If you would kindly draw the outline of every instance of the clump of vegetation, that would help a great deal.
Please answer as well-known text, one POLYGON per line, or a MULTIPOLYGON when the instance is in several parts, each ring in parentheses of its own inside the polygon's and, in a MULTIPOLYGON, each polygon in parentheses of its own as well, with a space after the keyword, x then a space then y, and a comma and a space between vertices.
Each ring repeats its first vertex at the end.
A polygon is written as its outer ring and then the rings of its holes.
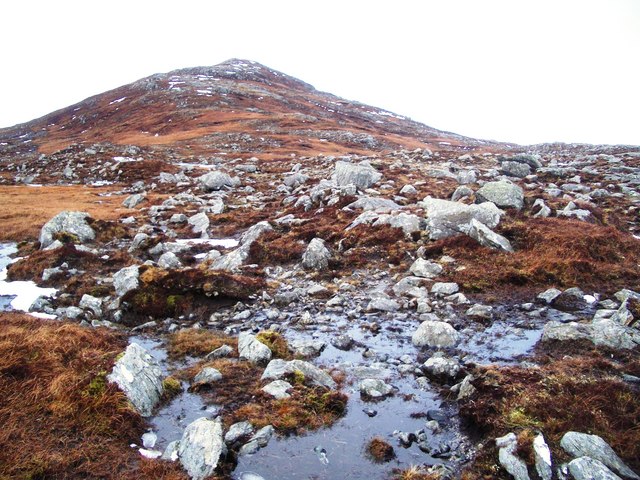
POLYGON ((256 335, 256 339, 267 346, 272 352, 274 358, 287 359, 292 358, 286 340, 280 333, 270 330, 260 332, 256 335))
POLYGON ((380 437, 375 437, 368 442, 366 449, 368 455, 374 462, 381 463, 387 462, 395 458, 395 453, 393 448, 390 444, 380 437))
POLYGON ((553 286, 564 288, 576 286, 604 293, 611 293, 623 288, 640 289, 640 279, 637 266, 640 262, 640 251, 637 247, 637 239, 612 227, 591 224, 575 220, 552 218, 516 218, 502 222, 497 231, 509 239, 516 253, 507 253, 483 247, 467 236, 458 236, 437 241, 427 246, 425 254, 430 257, 442 255, 452 255, 464 268, 451 273, 451 280, 459 283, 468 291, 488 292, 506 288, 523 287, 534 287, 538 289, 553 286))
POLYGON ((186 356, 201 357, 224 345, 228 345, 237 350, 237 339, 215 331, 203 329, 186 329, 170 335, 168 339, 167 351, 170 356, 174 358, 182 358, 186 356))
POLYGON ((180 381, 172 376, 169 376, 164 379, 162 384, 163 386, 163 400, 167 401, 173 398, 183 391, 183 389, 180 381))
POLYGON ((30 280, 42 278, 42 274, 45 269, 59 266, 66 262, 70 268, 89 269, 98 269, 103 262, 100 258, 90 253, 77 250, 73 244, 69 243, 65 243, 62 247, 52 250, 39 250, 32 252, 29 256, 9 265, 7 269, 8 278, 13 281, 16 280, 30 280))
POLYGON ((129 405, 124 394, 106 380, 106 372, 111 370, 115 357, 126 345, 126 338, 106 329, 88 329, 69 323, 44 321, 22 314, 2 313, 0 335, 0 419, 0 478, 125 478, 138 467, 139 454, 128 445, 138 441, 144 430, 143 420, 129 405))
POLYGON ((425 470, 425 468, 418 466, 411 466, 405 470, 394 469, 393 480, 438 480, 441 476, 435 473, 430 473, 425 470))
MULTIPOLYGON (((619 353, 599 351, 585 344, 574 347, 581 354, 569 356, 572 347, 564 345, 556 350, 552 348, 536 360, 542 365, 536 368, 488 366, 478 368, 474 374, 477 393, 461 405, 461 415, 487 438, 496 438, 512 431, 518 435, 518 443, 521 456, 529 465, 534 466, 530 447, 535 432, 542 432, 550 447, 556 463, 569 460, 560 446, 560 440, 567 431, 579 431, 599 435, 634 469, 640 468, 640 431, 637 427, 640 416, 640 399, 629 385, 618 378, 621 373, 639 374, 640 366, 636 352, 619 353)), ((509 478, 497 463, 497 451, 494 442, 487 442, 464 478, 509 478)))

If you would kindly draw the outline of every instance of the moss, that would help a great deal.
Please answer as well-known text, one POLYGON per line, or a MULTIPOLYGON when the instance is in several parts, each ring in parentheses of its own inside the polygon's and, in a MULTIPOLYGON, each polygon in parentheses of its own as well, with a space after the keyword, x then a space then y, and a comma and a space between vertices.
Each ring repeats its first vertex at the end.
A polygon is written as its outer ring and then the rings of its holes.
POLYGON ((183 391, 182 385, 180 381, 172 376, 169 376, 164 379, 162 384, 163 386, 163 398, 165 401, 169 400, 173 398, 183 391))
POLYGON ((57 240, 64 244, 80 244, 81 242, 78 236, 66 231, 56 232, 53 236, 53 240, 57 240))
POLYGON ((85 395, 93 397, 98 397, 104 394, 106 387, 106 380, 107 372, 103 370, 98 373, 90 382, 85 389, 83 393, 85 395))
POLYGON ((286 339, 280 334, 270 330, 260 332, 256 335, 256 339, 267 346, 271 350, 274 357, 282 359, 289 359, 291 356, 286 339))

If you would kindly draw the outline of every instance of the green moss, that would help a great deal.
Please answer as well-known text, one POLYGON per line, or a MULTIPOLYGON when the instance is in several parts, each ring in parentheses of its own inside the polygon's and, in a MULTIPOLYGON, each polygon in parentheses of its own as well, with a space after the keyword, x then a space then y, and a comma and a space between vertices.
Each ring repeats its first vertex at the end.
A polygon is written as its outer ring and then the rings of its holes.
POLYGON ((276 332, 268 330, 260 332, 256 335, 256 339, 267 346, 271 350, 274 358, 289 359, 290 355, 289 348, 287 343, 283 336, 276 332))
POLYGON ((167 308, 173 311, 177 311, 176 310, 183 299, 183 295, 169 295, 166 300, 167 308))
POLYGON ((173 398, 183 391, 183 389, 180 381, 175 378, 171 376, 169 376, 164 379, 162 384, 163 386, 163 399, 168 400, 173 398))
POLYGON ((81 244, 80 240, 78 236, 69 232, 64 231, 58 232, 53 235, 53 239, 59 241, 64 244, 81 244))
POLYGON ((506 422, 509 426, 514 427, 538 427, 542 426, 542 422, 532 417, 527 413, 523 407, 517 407, 512 410, 508 412, 506 418, 506 422))
POLYGON ((106 381, 107 371, 100 371, 91 381, 85 389, 82 395, 93 397, 98 397, 104 394, 106 387, 106 381))
POLYGON ((120 353, 115 357, 114 362, 117 362, 124 357, 125 353, 124 351, 120 353))

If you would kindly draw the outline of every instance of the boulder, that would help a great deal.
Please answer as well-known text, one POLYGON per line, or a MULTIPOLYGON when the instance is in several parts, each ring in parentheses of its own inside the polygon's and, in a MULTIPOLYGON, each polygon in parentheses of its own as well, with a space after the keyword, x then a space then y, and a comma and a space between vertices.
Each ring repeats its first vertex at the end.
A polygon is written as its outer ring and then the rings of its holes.
POLYGON ((374 293, 372 297, 367 306, 366 310, 370 312, 374 311, 391 312, 395 312, 400 309, 400 305, 394 300, 390 298, 386 295, 382 293, 374 293))
POLYGON ((523 460, 516 456, 517 444, 517 439, 514 433, 510 433, 502 437, 496 439, 496 444, 499 449, 499 462, 505 469, 516 480, 530 480, 526 464, 523 460))
POLYGON ((39 237, 40 244, 40 248, 44 249, 54 242, 54 236, 63 232, 75 236, 80 243, 85 243, 95 239, 95 233, 86 220, 91 216, 85 212, 63 211, 55 216, 42 227, 39 237))
POLYGON ((224 438, 226 444, 232 444, 236 442, 242 438, 247 436, 253 433, 254 429, 251 423, 247 421, 243 421, 231 425, 224 438))
POLYGON ((622 325, 612 318, 601 318, 599 319, 594 319, 591 324, 592 332, 591 330, 592 340, 595 345, 604 346, 614 349, 626 349, 630 350, 635 348, 640 345, 640 330, 622 325))
POLYGON ((431 293, 435 295, 442 296, 453 295, 459 291, 459 284, 452 282, 437 282, 432 285, 431 289, 431 293))
POLYGON ((423 364, 423 370, 429 375, 436 378, 455 379, 459 374, 461 369, 460 364, 456 360, 449 357, 438 351, 423 364))
POLYGON ((188 224, 192 226, 192 231, 197 234, 206 235, 210 224, 210 221, 206 213, 200 212, 188 218, 188 224))
POLYGON ((241 332, 238 341, 238 349, 240 358, 245 359, 254 364, 261 364, 269 362, 272 356, 272 352, 266 345, 261 342, 252 334, 245 332, 241 332))
POLYGON ((368 188, 375 184, 382 178, 382 174, 369 165, 364 164, 355 164, 347 162, 338 161, 335 166, 333 177, 333 179, 338 186, 342 186, 352 184, 358 188, 363 190, 368 188))
POLYGON ((552 480, 552 467, 551 452, 542 434, 538 433, 534 439, 533 444, 534 455, 536 470, 539 476, 543 480, 552 480))
POLYGON ((323 239, 317 238, 313 238, 309 244, 302 257, 302 266, 307 269, 314 270, 324 270, 328 268, 331 257, 331 253, 327 248, 323 239))
POLYGON ((379 398, 390 395, 393 391, 393 387, 387 384, 383 380, 377 379, 365 379, 360 382, 359 386, 359 390, 361 394, 367 397, 374 398, 379 398))
POLYGON ((122 297, 131 290, 138 288, 139 284, 139 267, 135 265, 124 268, 115 273, 113 277, 113 282, 117 298, 118 297, 122 297))
POLYGON ((286 391, 293 389, 293 386, 288 382, 281 380, 275 380, 263 387, 262 390, 269 395, 279 400, 289 398, 291 395, 286 391))
POLYGON ((235 187, 239 185, 239 179, 230 177, 228 174, 220 171, 212 171, 198 178, 197 180, 203 190, 208 192, 213 191, 218 191, 223 189, 226 187, 235 187))
POLYGON ((269 362, 261 378, 263 380, 275 380, 280 379, 287 374, 299 372, 303 375, 305 379, 316 385, 323 386, 330 389, 336 389, 336 382, 331 378, 331 376, 319 368, 308 362, 300 360, 295 360, 287 361, 280 359, 274 359, 269 362))
POLYGON ((410 268, 410 272, 417 277, 428 278, 430 279, 435 277, 442 273, 443 269, 439 264, 420 258, 419 258, 414 261, 410 268))
POLYGON ((544 327, 542 337, 543 342, 554 340, 559 341, 577 340, 586 339, 591 340, 592 329, 590 325, 575 322, 563 323, 555 321, 550 321, 544 327))
POLYGON ((440 321, 427 320, 423 321, 411 338, 414 345, 420 347, 425 346, 442 348, 455 346, 460 341, 460 335, 450 324, 440 321))
POLYGON ((623 480, 619 476, 615 474, 601 462, 592 458, 585 456, 572 460, 567 466, 569 471, 574 480, 623 480))
POLYGON ((445 200, 426 197, 420 204, 426 211, 426 224, 430 239, 436 240, 461 234, 461 227, 468 226, 473 218, 490 228, 494 228, 499 224, 500 218, 503 212, 490 202, 486 202, 478 205, 466 205, 461 203, 445 200))
POLYGON ((205 417, 201 417, 188 425, 185 430, 179 444, 177 452, 179 458, 182 465, 192 480, 203 480, 213 474, 218 464, 220 457, 226 455, 226 447, 223 437, 221 419, 210 420, 205 417))
POLYGON ((351 210, 360 209, 366 211, 393 211, 402 208, 397 203, 391 200, 384 198, 365 196, 361 196, 359 199, 344 207, 344 210, 351 210))
POLYGON ((211 385, 223 379, 221 372, 216 369, 211 367, 205 367, 194 377, 192 387, 195 388, 211 385))
POLYGON ((508 239, 494 232, 485 225, 475 219, 472 219, 469 225, 462 227, 462 231, 470 237, 477 241, 481 245, 496 250, 501 250, 506 252, 513 253, 514 251, 512 246, 508 239))
POLYGON ((510 182, 506 181, 498 181, 496 182, 488 182, 476 192, 476 202, 480 203, 485 202, 493 202, 497 207, 522 209, 524 205, 524 193, 521 187, 510 182))
POLYGON ((146 200, 146 193, 137 193, 129 196, 124 200, 122 204, 125 208, 132 209, 134 208, 146 200))
POLYGON ((583 433, 570 431, 563 436, 560 443, 561 446, 566 452, 575 457, 581 457, 585 456, 601 462, 608 467, 625 477, 636 480, 640 479, 640 477, 634 472, 622 461, 611 447, 600 437, 596 435, 591 435, 583 433))
POLYGON ((89 310, 95 318, 100 318, 103 312, 102 309, 102 299, 92 296, 88 294, 84 294, 79 303, 79 307, 85 310, 89 310))
POLYGON ((172 252, 166 252, 159 257, 158 262, 158 266, 164 269, 177 269, 182 267, 182 264, 176 255, 172 252))
POLYGON ((163 393, 163 379, 161 370, 151 355, 142 347, 135 343, 131 343, 126 349, 124 354, 115 364, 112 372, 107 378, 108 382, 116 383, 139 413, 144 417, 150 416, 155 406, 159 401, 163 393))
POLYGON ((501 165, 501 171, 506 175, 514 177, 523 178, 531 174, 531 169, 529 165, 522 163, 511 161, 503 161, 501 165))

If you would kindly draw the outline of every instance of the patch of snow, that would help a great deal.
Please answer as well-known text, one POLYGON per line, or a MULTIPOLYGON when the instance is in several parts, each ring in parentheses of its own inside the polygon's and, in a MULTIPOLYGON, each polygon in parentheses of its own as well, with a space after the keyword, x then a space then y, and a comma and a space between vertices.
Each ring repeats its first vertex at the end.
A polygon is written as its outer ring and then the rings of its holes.
POLYGON ((120 163, 125 163, 139 161, 136 159, 128 157, 117 156, 112 158, 114 159, 113 160, 120 163))
POLYGON ((90 186, 99 187, 104 186, 111 185, 114 183, 111 181, 105 180, 101 180, 99 181, 95 181, 89 184, 90 186))
MULTIPOLYGON (((0 296, 12 296, 16 297, 10 302, 11 307, 15 310, 27 312, 33 303, 38 297, 43 296, 51 297, 55 295, 57 291, 55 288, 44 288, 38 287, 33 281, 16 281, 12 282, 0 281, 0 296)), ((6 279, 6 270, 3 275, 6 279)))
POLYGON ((116 104, 121 102, 125 100, 127 98, 126 96, 121 98, 120 98, 113 101, 109 103, 109 105, 116 104))

